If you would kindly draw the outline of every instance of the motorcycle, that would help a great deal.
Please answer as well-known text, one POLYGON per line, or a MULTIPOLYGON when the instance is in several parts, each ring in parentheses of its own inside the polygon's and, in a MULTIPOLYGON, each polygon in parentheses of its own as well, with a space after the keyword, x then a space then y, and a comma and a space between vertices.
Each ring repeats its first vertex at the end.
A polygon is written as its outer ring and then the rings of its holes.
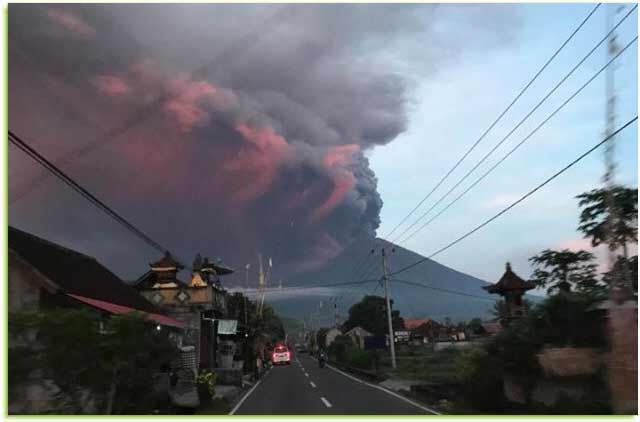
POLYGON ((326 364, 326 362, 327 358, 325 353, 320 353, 319 357, 318 358, 319 367, 323 369, 326 364))

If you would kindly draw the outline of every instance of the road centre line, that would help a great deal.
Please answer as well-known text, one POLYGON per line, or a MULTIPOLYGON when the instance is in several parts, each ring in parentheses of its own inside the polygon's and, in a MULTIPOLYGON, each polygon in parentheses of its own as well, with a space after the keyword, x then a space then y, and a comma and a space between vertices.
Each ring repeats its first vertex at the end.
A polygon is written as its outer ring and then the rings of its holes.
POLYGON ((324 403, 327 408, 331 408, 332 406, 332 405, 326 398, 322 397, 320 398, 323 403, 324 403))
POLYGON ((316 384, 312 382, 310 382, 310 385, 314 388, 316 388, 316 384))

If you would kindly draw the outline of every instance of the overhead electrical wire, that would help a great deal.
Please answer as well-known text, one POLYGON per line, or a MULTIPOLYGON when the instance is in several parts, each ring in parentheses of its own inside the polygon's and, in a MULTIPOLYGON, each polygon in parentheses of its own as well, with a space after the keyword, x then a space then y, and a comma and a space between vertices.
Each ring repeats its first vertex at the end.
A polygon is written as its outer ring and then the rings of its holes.
POLYGON ((637 9, 636 5, 580 60, 528 113, 524 116, 514 128, 510 131, 462 177, 462 178, 411 224, 393 239, 394 242, 401 238, 410 230, 414 227, 439 204, 461 184, 505 142, 541 105, 545 103, 548 98, 583 64, 614 32, 628 17, 631 13, 637 9))
POLYGON ((551 63, 556 57, 588 21, 601 5, 599 2, 574 30, 571 34, 536 73, 514 98, 510 103, 498 116, 454 165, 438 182, 431 190, 384 238, 389 238, 413 213, 419 209, 419 208, 458 167, 486 136, 504 116, 515 104, 551 63))
POLYGON ((117 212, 65 173, 54 164, 17 135, 9 130, 8 137, 9 141, 15 146, 21 150, 53 175, 66 184, 87 200, 121 225, 153 248, 163 253, 169 253, 168 249, 143 232, 117 212))
POLYGON ((452 247, 470 236, 486 226, 522 202, 583 159, 608 141, 633 123, 637 121, 638 115, 628 121, 611 134, 585 152, 541 183, 505 208, 476 227, 448 244, 429 255, 418 260, 389 274, 392 277, 415 267, 452 247))
MULTIPOLYGON (((96 139, 85 144, 56 160, 55 164, 60 167, 69 163, 74 159, 100 148, 109 143, 117 140, 126 132, 144 122, 161 111, 164 103, 173 97, 174 93, 165 91, 133 113, 121 124, 106 131, 91 122, 92 129, 99 129, 104 132, 96 139)), ((264 20, 264 26, 251 31, 233 42, 190 73, 189 79, 203 78, 211 74, 217 65, 230 61, 237 53, 260 41, 265 35, 264 27, 271 28, 275 27, 270 23, 274 23, 287 16, 292 12, 287 7, 282 7, 264 20)), ((12 196, 9 200, 9 205, 14 204, 29 193, 45 179, 47 174, 43 174, 32 179, 22 191, 12 196)), ((218 124, 226 124, 221 119, 218 124)))
POLYGON ((424 288, 429 289, 446 293, 458 295, 488 301, 495 302, 499 299, 495 299, 488 297, 482 296, 454 290, 436 287, 413 281, 394 278, 391 278, 393 281, 404 284, 424 288))
MULTIPOLYGON (((599 2, 587 15, 573 31, 565 41, 560 45, 522 89, 518 93, 510 103, 490 125, 454 165, 438 182, 425 197, 422 198, 419 202, 384 238, 388 238, 417 211, 420 207, 442 184, 460 165, 515 104, 559 54, 581 29, 598 9, 602 5, 599 2)), ((394 243, 397 238, 402 236, 416 224, 414 222, 408 229, 403 231, 399 236, 393 239, 394 243)), ((363 262, 369 261, 370 256, 366 256, 363 262)), ((372 264, 368 263, 369 267, 372 264)))
POLYGON ((453 200, 435 215, 421 226, 402 240, 402 242, 406 242, 426 227, 458 201, 478 184, 496 168, 518 149, 552 118, 594 80, 626 50, 637 41, 637 36, 622 49, 609 61, 601 68, 586 82, 566 100, 550 114, 525 137, 474 182, 453 200))

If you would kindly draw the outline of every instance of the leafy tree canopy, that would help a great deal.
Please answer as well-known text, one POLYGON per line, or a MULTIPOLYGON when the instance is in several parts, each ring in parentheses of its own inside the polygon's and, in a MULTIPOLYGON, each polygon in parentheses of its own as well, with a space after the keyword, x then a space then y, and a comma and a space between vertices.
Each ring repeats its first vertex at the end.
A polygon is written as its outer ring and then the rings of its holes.
POLYGON ((557 290, 563 292, 569 292, 574 287, 581 291, 588 292, 594 292, 605 288, 597 281, 596 266, 594 263, 594 255, 586 251, 580 251, 574 252, 567 249, 560 251, 546 249, 539 254, 529 259, 533 264, 535 268, 532 279, 539 287, 548 287, 548 294, 557 290))
POLYGON ((578 229, 584 234, 585 238, 590 238, 593 247, 607 242, 612 249, 623 247, 629 242, 637 240, 637 207, 638 203, 637 188, 632 189, 618 186, 613 189, 613 201, 617 215, 617 221, 613 222, 607 206, 607 189, 595 189, 581 194, 576 197, 579 201, 579 205, 582 209, 580 216, 580 223, 578 229), (612 240, 607 241, 607 225, 611 225, 612 240))
MULTIPOLYGON (((347 331, 355 327, 360 326, 374 335, 378 336, 382 336, 388 333, 388 329, 385 300, 383 297, 367 295, 360 302, 353 305, 349 310, 349 317, 343 326, 343 330, 347 331)), ((404 326, 404 320, 400 317, 400 311, 392 310, 392 324, 394 330, 401 330, 404 326)), ((391 306, 393 309, 393 301, 391 301, 391 306)))

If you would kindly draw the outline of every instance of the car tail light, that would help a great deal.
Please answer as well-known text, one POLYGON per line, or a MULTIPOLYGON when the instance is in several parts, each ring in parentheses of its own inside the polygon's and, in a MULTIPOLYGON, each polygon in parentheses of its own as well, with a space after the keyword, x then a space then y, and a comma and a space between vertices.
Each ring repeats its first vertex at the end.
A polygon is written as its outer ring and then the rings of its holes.
POLYGON ((290 357, 290 352, 286 352, 286 357, 289 361, 290 357))
POLYGON ((272 355, 272 359, 275 360, 276 358, 276 353, 273 353, 272 355))

